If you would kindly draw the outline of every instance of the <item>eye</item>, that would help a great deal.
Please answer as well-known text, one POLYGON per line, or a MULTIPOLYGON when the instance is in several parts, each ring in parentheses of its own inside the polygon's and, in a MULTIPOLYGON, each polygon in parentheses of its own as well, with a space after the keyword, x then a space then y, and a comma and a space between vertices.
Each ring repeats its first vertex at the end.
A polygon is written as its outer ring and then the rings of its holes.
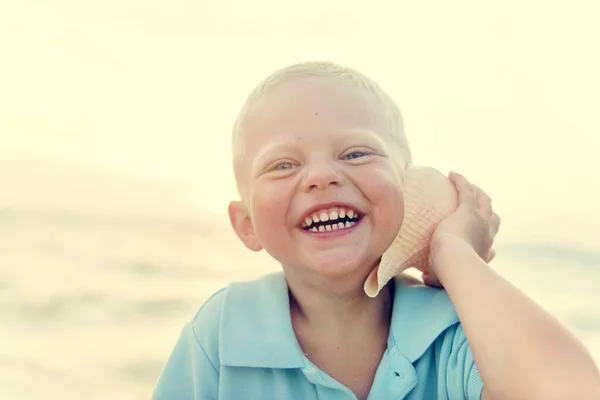
POLYGON ((283 161, 274 165, 272 169, 274 171, 279 171, 288 170, 294 168, 294 164, 288 161, 283 161))
POLYGON ((360 158, 371 154, 365 151, 354 151, 350 153, 349 153, 342 158, 349 160, 360 158))

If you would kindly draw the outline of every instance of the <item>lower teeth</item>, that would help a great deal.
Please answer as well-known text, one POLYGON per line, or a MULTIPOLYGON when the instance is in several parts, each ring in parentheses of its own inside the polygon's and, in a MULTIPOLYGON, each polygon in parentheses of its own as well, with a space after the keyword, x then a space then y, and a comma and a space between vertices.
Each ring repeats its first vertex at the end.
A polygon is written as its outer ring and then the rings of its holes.
POLYGON ((312 227, 309 231, 316 232, 322 232, 336 230, 344 228, 349 228, 355 225, 357 221, 346 221, 345 223, 341 222, 340 222, 336 224, 322 225, 317 228, 318 227, 312 227))

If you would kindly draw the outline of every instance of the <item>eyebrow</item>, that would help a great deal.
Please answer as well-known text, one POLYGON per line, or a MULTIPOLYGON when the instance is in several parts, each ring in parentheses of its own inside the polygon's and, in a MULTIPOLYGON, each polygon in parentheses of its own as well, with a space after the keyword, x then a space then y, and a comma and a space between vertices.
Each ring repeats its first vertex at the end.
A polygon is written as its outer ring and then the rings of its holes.
POLYGON ((367 137, 376 141, 380 145, 384 148, 387 148, 388 144, 383 138, 381 133, 378 133, 372 130, 351 128, 352 129, 341 129, 341 133, 342 132, 348 133, 338 140, 341 142, 350 141, 367 137))

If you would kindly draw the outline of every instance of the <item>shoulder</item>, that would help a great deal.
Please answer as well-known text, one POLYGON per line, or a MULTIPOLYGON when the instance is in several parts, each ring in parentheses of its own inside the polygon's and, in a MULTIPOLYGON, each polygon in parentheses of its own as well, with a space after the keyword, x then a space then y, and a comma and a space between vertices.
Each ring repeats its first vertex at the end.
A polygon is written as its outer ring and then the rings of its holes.
POLYGON ((223 309, 223 305, 227 296, 229 287, 224 287, 213 294, 200 306, 190 322, 191 329, 195 337, 199 344, 206 348, 210 348, 212 343, 218 344, 219 329, 220 321, 223 309))
POLYGON ((432 328, 446 328, 454 323, 458 322, 458 316, 453 304, 446 291, 442 288, 436 288, 424 285, 423 282, 409 275, 402 274, 394 279, 395 287, 393 309, 393 317, 398 319, 411 325, 417 324, 424 327, 429 326, 432 328))
POLYGON ((275 294, 282 291, 282 286, 287 287, 282 273, 273 273, 250 281, 234 282, 216 292, 206 300, 196 313, 190 323, 192 332, 199 344, 205 351, 209 359, 217 365, 223 356, 221 349, 229 347, 223 345, 222 341, 228 341, 239 334, 242 329, 249 337, 259 335, 261 325, 257 322, 268 310, 273 305, 275 294), (257 330, 256 335, 250 330, 257 330))
MULTIPOLYGON (((235 360, 234 356, 250 353, 243 348, 253 345, 249 343, 242 343, 240 338, 245 338, 249 331, 242 325, 233 327, 232 322, 240 320, 239 315, 244 315, 255 309, 260 309, 260 301, 256 300, 264 297, 263 292, 268 291, 272 278, 266 277, 254 281, 231 284, 210 296, 198 310, 192 319, 184 327, 160 375, 152 398, 156 400, 182 398, 191 398, 214 399, 218 397, 222 367, 229 354, 229 358, 235 360)), ((259 337, 261 325, 256 323, 254 338, 259 337)))
POLYGON ((284 279, 277 274, 270 274, 254 280, 238 282, 233 282, 211 295, 199 308, 192 319, 191 324, 199 340, 203 341, 207 340, 211 340, 218 336, 220 326, 223 320, 224 314, 244 314, 247 309, 252 309, 259 303, 268 302, 273 293, 273 288, 284 279))

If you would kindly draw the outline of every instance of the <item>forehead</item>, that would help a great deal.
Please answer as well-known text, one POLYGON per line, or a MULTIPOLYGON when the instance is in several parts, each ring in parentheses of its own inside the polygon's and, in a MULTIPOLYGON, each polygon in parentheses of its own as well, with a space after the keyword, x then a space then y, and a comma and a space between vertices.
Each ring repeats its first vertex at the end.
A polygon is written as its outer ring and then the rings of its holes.
POLYGON ((249 152, 265 143, 275 140, 284 140, 290 136, 304 137, 311 134, 323 136, 327 136, 347 130, 361 130, 385 134, 389 129, 384 109, 372 94, 366 90, 351 84, 332 78, 298 78, 278 85, 262 95, 251 104, 241 128, 245 150, 249 152))

